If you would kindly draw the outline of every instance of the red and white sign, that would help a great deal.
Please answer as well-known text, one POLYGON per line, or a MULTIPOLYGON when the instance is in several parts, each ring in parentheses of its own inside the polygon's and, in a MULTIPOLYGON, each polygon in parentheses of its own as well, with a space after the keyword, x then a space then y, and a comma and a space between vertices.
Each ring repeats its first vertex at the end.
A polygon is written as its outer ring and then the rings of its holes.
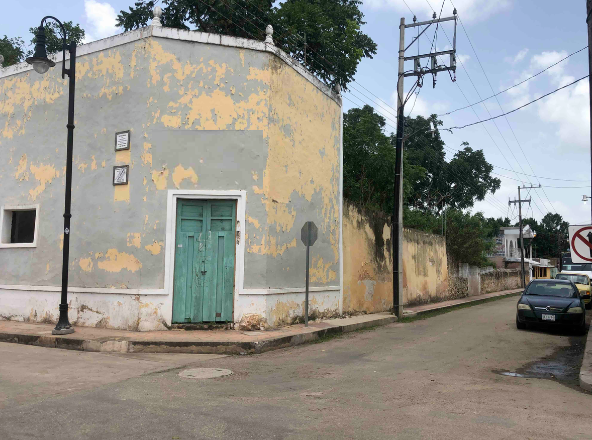
POLYGON ((583 226, 569 226, 569 236, 572 262, 577 264, 592 263, 592 225, 587 225, 583 226))

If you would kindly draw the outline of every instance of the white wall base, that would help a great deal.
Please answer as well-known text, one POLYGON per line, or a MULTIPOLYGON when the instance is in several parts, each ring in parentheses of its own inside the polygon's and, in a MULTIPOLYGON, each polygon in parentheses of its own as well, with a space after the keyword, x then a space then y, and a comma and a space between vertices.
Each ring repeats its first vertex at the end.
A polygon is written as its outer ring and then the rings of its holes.
MULTIPOLYGON (((167 295, 147 294, 95 293, 68 292, 69 313, 69 320, 73 325, 141 331, 166 330, 167 323, 163 314, 163 307, 167 295)), ((37 290, 33 291, 0 288, 0 319, 30 322, 56 323, 59 316, 60 291, 37 290)))
MULTIPOLYGON (((165 290, 83 288, 71 287, 68 292, 69 320, 74 325, 140 331, 166 330, 171 323, 172 295, 165 294, 165 290)), ((290 289, 247 289, 242 291, 235 302, 234 320, 238 324, 245 315, 259 315, 270 326, 274 327, 289 324, 296 318, 304 315, 305 288, 294 288, 290 289)), ((53 286, 0 285, 0 320, 12 320, 24 322, 56 323, 59 316, 60 288, 53 286)), ((334 316, 340 314, 341 291, 339 286, 311 287, 309 294, 309 315, 334 316)))
MULTIPOLYGON (((290 324, 295 318, 304 316, 305 302, 305 295, 304 291, 280 292, 275 292, 282 289, 270 289, 266 291, 253 290, 251 294, 247 289, 239 295, 237 311, 235 313, 235 322, 239 323, 246 315, 259 315, 266 320, 267 325, 274 327, 290 324)), ((326 288, 313 288, 309 295, 309 315, 319 314, 323 316, 339 316, 340 308, 341 292, 339 286, 326 288)))

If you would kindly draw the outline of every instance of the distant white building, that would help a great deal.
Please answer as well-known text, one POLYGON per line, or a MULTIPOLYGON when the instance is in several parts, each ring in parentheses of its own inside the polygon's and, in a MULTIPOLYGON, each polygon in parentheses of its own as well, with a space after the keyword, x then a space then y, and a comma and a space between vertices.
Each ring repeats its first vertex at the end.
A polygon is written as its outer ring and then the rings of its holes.
MULTIPOLYGON (((521 260, 520 235, 520 227, 501 227, 496 240, 495 251, 487 257, 495 264, 497 268, 519 268, 521 260)), ((550 263, 548 259, 533 258, 532 253, 532 241, 536 236, 536 232, 531 229, 529 225, 523 226, 523 236, 524 240, 531 240, 527 246, 525 242, 524 254, 525 268, 532 277, 534 267, 550 267, 550 263)))

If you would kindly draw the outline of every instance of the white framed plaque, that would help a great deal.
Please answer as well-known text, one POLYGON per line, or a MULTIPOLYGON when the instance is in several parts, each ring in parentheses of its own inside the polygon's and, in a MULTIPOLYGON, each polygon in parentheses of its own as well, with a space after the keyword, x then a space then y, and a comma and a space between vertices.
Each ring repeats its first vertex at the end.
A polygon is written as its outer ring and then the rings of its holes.
POLYGON ((129 182, 129 165, 125 165, 121 166, 113 166, 113 185, 127 185, 129 182))
POLYGON ((128 129, 127 131, 117 132, 115 136, 115 151, 126 150, 130 149, 130 132, 128 129))

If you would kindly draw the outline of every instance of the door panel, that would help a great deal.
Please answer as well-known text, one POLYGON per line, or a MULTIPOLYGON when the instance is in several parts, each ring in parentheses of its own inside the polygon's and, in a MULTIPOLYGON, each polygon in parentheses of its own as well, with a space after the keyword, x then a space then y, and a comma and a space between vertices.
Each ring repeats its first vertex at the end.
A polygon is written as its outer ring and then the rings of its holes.
POLYGON ((178 200, 173 305, 173 323, 194 322, 223 322, 232 320, 232 312, 234 285, 236 205, 236 201, 178 200))

